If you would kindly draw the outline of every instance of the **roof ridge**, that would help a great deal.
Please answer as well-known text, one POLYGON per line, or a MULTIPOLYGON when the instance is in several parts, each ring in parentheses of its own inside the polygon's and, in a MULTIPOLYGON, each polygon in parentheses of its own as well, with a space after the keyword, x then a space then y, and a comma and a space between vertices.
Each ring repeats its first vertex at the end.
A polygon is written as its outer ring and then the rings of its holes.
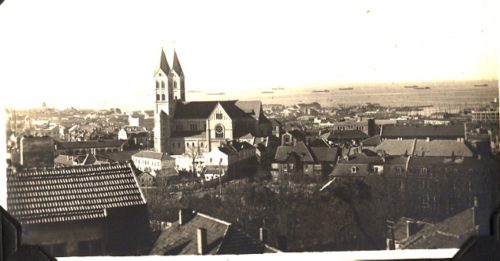
POLYGON ((224 221, 220 219, 210 216, 209 215, 198 212, 195 214, 205 218, 210 219, 210 220, 218 222, 228 226, 231 226, 232 224, 226 221, 224 221))

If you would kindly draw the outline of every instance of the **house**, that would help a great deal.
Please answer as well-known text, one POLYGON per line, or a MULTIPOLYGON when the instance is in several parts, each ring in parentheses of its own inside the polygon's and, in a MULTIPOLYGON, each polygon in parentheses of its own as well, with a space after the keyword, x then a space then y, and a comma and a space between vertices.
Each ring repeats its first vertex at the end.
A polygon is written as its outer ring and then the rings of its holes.
POLYGON ((203 176, 204 180, 207 181, 218 179, 226 178, 227 176, 225 175, 227 170, 227 167, 221 166, 217 166, 211 165, 213 166, 208 166, 204 169, 203 176))
POLYGON ((165 153, 161 153, 152 151, 142 150, 132 155, 131 158, 137 168, 142 171, 150 171, 157 170, 155 171, 171 168, 175 168, 175 159, 165 153))
POLYGON ((335 122, 331 128, 332 132, 343 131, 353 131, 355 130, 360 131, 364 133, 369 137, 375 135, 375 120, 370 118, 368 119, 356 121, 352 120, 335 122))
POLYGON ((261 101, 195 101, 187 102, 185 97, 184 74, 176 52, 175 51, 171 68, 162 49, 159 65, 154 74, 156 86, 155 91, 155 114, 154 143, 155 151, 177 155, 185 153, 189 150, 188 145, 193 145, 203 153, 208 152, 217 147, 227 140, 233 140, 250 133, 256 136, 268 136, 272 134, 272 128, 271 123, 264 114, 261 101))
POLYGON ((335 130, 337 131, 333 131, 328 135, 327 140, 330 141, 335 144, 359 144, 359 142, 368 138, 369 137, 367 134, 360 130, 335 130))
POLYGON ((155 178, 156 180, 156 174, 155 176, 154 172, 150 172, 144 171, 137 177, 139 185, 141 188, 146 187, 151 187, 156 185, 155 178))
POLYGON ((214 170, 218 168, 218 172, 224 170, 231 177, 247 176, 249 172, 253 171, 256 165, 256 148, 247 142, 229 141, 224 143, 218 148, 213 149, 211 152, 205 154, 205 166, 214 170))
POLYGON ((132 144, 139 147, 148 147, 150 142, 149 141, 150 139, 148 131, 144 128, 143 127, 129 126, 125 126, 118 131, 118 140, 125 141, 129 141, 131 145, 132 144))
POLYGON ((384 166, 386 163, 384 158, 379 156, 369 156, 363 153, 358 153, 351 155, 347 155, 343 158, 339 159, 335 167, 329 176, 335 177, 350 176, 363 177, 371 175, 380 174, 384 173, 384 166))
POLYGON ((304 175, 317 178, 321 178, 325 174, 329 173, 335 164, 338 156, 338 148, 322 147, 310 147, 301 141, 291 145, 288 141, 285 135, 283 135, 283 145, 278 147, 272 164, 271 165, 271 173, 274 179, 285 179, 304 175))
POLYGON ((429 139, 464 140, 465 136, 465 125, 461 125, 457 124, 458 125, 382 125, 381 130, 380 136, 382 140, 391 139, 429 139))
POLYGON ((124 151, 127 147, 127 141, 113 140, 94 140, 90 141, 67 142, 57 141, 55 143, 55 150, 57 155, 61 154, 68 155, 78 155, 90 153, 94 154, 94 155, 103 153, 116 152, 124 151))
POLYGON ((23 243, 42 246, 53 256, 120 255, 141 254, 151 246, 147 243, 151 240, 146 200, 140 189, 131 163, 124 164, 114 164, 83 166, 76 166, 57 168, 42 168, 19 171, 10 168, 7 172, 7 210, 21 223, 23 230, 23 243))
POLYGON ((149 254, 152 255, 210 255, 233 254, 251 254, 276 253, 282 252, 266 244, 267 235, 265 230, 261 230, 260 236, 260 241, 251 237, 238 226, 202 213, 184 210, 180 210, 178 221, 167 227, 162 231, 149 254))
POLYGON ((439 222, 427 222, 404 217, 400 218, 393 228, 393 232, 390 236, 394 238, 388 238, 388 249, 431 249, 454 248, 459 248, 471 237, 475 235, 489 235, 489 213, 482 211, 476 206, 466 209, 454 215, 439 222))

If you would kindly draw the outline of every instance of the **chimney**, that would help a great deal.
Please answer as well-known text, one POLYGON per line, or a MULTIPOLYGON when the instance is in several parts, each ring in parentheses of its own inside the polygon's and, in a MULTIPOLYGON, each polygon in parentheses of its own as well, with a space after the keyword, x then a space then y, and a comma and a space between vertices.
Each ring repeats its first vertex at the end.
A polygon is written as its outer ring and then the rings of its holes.
POLYGON ((202 255, 206 254, 207 249, 207 230, 204 228, 197 228, 197 251, 198 255, 202 255))
POLYGON ((186 224, 189 219, 190 219, 193 212, 187 209, 180 209, 178 213, 179 219, 179 225, 182 225, 186 224))
POLYGON ((407 220, 407 237, 409 237, 415 234, 418 230, 418 226, 417 222, 416 222, 412 220, 407 220))
POLYGON ((267 229, 266 229, 262 227, 260 227, 259 230, 259 239, 262 243, 267 244, 268 240, 268 233, 267 229))

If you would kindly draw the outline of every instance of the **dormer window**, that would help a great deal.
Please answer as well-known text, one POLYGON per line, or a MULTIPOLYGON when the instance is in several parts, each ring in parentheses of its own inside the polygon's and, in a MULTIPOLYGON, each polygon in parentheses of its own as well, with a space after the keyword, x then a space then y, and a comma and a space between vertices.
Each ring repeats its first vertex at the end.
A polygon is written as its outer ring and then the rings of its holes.
POLYGON ((358 169, 358 167, 357 166, 353 166, 352 168, 351 166, 351 173, 357 173, 358 169))

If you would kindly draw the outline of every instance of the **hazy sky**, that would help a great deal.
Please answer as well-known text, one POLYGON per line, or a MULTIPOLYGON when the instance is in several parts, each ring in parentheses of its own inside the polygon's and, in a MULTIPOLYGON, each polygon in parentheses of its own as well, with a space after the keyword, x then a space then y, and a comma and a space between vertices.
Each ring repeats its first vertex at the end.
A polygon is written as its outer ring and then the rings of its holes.
POLYGON ((57 107, 128 107, 136 109, 146 106, 152 107, 154 82, 152 77, 159 58, 161 45, 165 47, 170 60, 174 43, 186 76, 186 89, 191 90, 221 91, 243 94, 249 90, 261 90, 279 86, 292 87, 331 84, 350 84, 358 82, 382 82, 434 80, 496 79, 498 68, 498 30, 496 16, 500 7, 497 1, 403 1, 399 0, 391 1, 205 1, 40 1, 6 0, 0 7, 0 84, 2 91, 2 103, 7 106, 38 107, 44 101, 57 107))

